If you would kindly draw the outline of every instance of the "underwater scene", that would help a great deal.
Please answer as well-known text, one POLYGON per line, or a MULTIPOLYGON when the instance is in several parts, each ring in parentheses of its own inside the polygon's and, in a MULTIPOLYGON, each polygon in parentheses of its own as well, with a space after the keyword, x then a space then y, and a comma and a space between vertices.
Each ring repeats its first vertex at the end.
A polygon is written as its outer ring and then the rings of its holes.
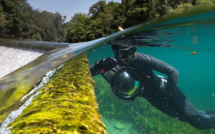
MULTIPOLYGON (((101 74, 93 77, 92 78, 88 67, 97 61, 107 57, 114 57, 111 47, 111 45, 124 45, 137 47, 138 52, 150 55, 171 65, 179 71, 179 77, 177 85, 181 90, 198 110, 215 111, 215 85, 214 81, 215 71, 214 72, 215 64, 214 60, 215 56, 215 43, 214 39, 215 35, 215 7, 207 8, 207 9, 200 7, 185 13, 167 16, 123 30, 109 36, 91 41, 71 44, 67 43, 46 51, 40 52, 41 56, 37 55, 38 58, 8 75, 0 79, 0 134, 19 133, 73 133, 124 134, 187 134, 191 133, 200 134, 215 134, 215 129, 207 129, 203 130, 195 128, 185 121, 181 121, 177 118, 173 118, 156 109, 143 98, 139 97, 132 101, 124 101, 119 98, 111 91, 111 87, 101 74)), ((167 77, 156 71, 153 73, 167 77)), ((33 44, 31 41, 26 44, 33 44)))
MULTIPOLYGON (((215 71, 215 64, 214 60, 215 56, 215 25, 214 20, 215 12, 207 12, 207 13, 195 15, 174 20, 162 25, 152 30, 149 30, 145 32, 136 33, 136 43, 134 43, 137 48, 137 52, 150 55, 164 61, 176 68, 179 72, 179 79, 177 85, 181 90, 198 110, 210 110, 215 111, 215 85, 214 81, 215 71)), ((120 99, 112 92, 109 84, 101 75, 93 76, 95 83, 95 91, 103 121, 107 128, 107 132, 111 134, 187 134, 191 133, 200 134, 214 134, 215 130, 213 129, 203 130, 197 129, 190 125, 189 123, 180 121, 176 118, 173 118, 161 112, 154 107, 143 98, 138 97, 133 101, 126 102, 120 99)), ((111 45, 107 43, 88 52, 87 54, 91 65, 97 61, 109 57, 114 57, 114 53, 112 52, 111 45)), ((121 43, 122 45, 126 45, 126 41, 121 43)))

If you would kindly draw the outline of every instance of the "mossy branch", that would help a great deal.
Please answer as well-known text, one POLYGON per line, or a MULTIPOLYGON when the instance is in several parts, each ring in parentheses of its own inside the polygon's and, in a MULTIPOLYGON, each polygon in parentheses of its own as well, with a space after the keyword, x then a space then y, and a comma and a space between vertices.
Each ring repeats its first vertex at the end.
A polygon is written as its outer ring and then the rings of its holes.
POLYGON ((98 106, 94 92, 93 81, 89 69, 88 59, 86 58, 86 54, 85 54, 71 60, 64 65, 61 69, 50 81, 41 91, 41 92, 23 112, 10 126, 12 126, 12 130, 11 133, 81 133, 96 134, 96 133, 103 134, 107 134, 105 126, 101 120, 101 116, 99 112, 98 106))

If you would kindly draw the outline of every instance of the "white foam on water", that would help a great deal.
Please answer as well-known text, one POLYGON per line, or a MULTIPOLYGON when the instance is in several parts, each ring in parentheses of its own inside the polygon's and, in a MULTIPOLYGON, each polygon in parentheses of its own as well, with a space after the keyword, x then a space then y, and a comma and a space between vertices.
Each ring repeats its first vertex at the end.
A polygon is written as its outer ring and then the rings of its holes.
POLYGON ((33 51, 29 49, 30 50, 25 50, 16 48, 12 48, 8 47, 0 46, 0 78, 1 78, 12 72, 21 67, 34 60, 38 57, 42 55, 45 52, 43 51, 33 51))

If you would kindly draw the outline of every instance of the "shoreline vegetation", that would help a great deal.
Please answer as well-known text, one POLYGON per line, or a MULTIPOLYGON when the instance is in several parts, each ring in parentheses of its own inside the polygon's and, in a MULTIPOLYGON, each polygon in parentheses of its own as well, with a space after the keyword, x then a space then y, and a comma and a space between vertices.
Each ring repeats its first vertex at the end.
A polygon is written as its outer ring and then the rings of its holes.
POLYGON ((121 26, 123 28, 127 28, 136 25, 140 23, 146 22, 165 15, 178 12, 182 12, 188 9, 193 6, 203 4, 214 4, 215 0, 148 0, 122 0, 121 3, 112 2, 106 3, 106 1, 99 1, 91 6, 88 13, 89 14, 77 13, 67 22, 65 22, 66 17, 61 15, 59 12, 53 13, 46 11, 41 11, 37 9, 33 9, 27 0, 0 0, 0 38, 24 40, 50 41, 61 42, 70 42, 74 43, 79 42, 88 41, 107 36, 117 31, 118 26, 121 26))

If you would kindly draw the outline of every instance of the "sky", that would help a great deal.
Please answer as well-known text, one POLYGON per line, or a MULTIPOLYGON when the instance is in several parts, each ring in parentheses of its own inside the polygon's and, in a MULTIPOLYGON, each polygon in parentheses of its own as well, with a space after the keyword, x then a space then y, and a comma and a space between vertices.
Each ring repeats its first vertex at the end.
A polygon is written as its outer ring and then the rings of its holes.
MULTIPOLYGON (((66 21, 69 21, 74 14, 77 13, 88 13, 90 7, 94 4, 98 2, 100 0, 28 0, 28 2, 33 8, 34 9, 38 9, 42 11, 44 10, 55 13, 55 12, 59 12, 62 16, 66 16, 66 21)), ((112 1, 116 2, 120 2, 121 4, 121 0, 106 0, 106 2, 112 1)))

